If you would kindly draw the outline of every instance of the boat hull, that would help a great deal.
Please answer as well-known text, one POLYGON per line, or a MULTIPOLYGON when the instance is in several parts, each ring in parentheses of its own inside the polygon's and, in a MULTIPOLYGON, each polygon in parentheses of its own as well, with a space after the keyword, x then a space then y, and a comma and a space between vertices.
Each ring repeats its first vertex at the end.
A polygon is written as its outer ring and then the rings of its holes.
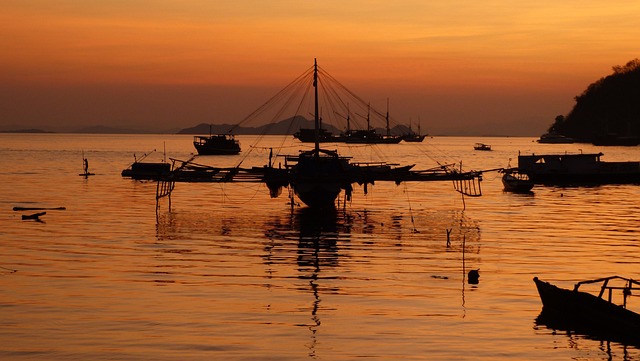
POLYGON ((239 142, 230 136, 224 135, 213 135, 208 137, 200 136, 195 136, 193 144, 199 155, 234 155, 240 153, 241 150, 239 142))
POLYGON ((536 322, 558 329, 570 330, 600 338, 612 340, 619 340, 627 343, 632 342, 640 343, 640 315, 627 309, 585 292, 563 289, 535 277, 534 281, 543 305, 542 311, 536 322))
POLYGON ((158 180, 168 176, 171 170, 171 166, 169 163, 161 162, 156 163, 148 162, 150 163, 142 162, 134 162, 129 168, 125 169, 121 172, 121 176, 131 178, 135 180, 158 180))
POLYGON ((519 155, 517 171, 526 175, 536 184, 571 186, 607 184, 627 184, 640 183, 640 161, 610 162, 600 161, 601 153, 584 154, 561 154, 519 155))
POLYGON ((511 174, 504 174, 502 178, 503 188, 504 186, 504 191, 516 193, 527 193, 531 192, 531 191, 534 186, 534 182, 528 179, 519 178, 511 174))

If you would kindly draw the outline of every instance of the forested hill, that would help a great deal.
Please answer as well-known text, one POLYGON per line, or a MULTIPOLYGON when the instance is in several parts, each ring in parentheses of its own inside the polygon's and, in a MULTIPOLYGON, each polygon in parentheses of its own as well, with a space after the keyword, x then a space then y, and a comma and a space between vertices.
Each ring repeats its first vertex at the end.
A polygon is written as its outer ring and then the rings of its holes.
POLYGON ((556 117, 555 123, 549 128, 549 132, 555 132, 575 139, 580 142, 591 142, 596 138, 608 135, 614 135, 622 137, 640 137, 640 59, 635 59, 622 66, 613 66, 613 74, 602 78, 593 83, 580 95, 575 98, 576 103, 568 115, 556 117))

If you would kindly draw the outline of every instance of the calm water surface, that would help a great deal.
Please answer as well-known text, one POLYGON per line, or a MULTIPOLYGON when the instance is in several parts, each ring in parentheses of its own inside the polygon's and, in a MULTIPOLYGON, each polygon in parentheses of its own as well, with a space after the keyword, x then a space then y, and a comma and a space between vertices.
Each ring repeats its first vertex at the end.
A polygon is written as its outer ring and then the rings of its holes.
MULTIPOLYGON (((155 183, 126 180, 119 175, 135 158, 156 149, 149 160, 160 160, 164 148, 169 158, 188 159, 193 151, 190 135, 128 135, 2 134, 0 143, 0 359, 251 360, 351 360, 360 358, 386 360, 639 360, 639 348, 554 330, 534 324, 542 307, 532 280, 534 275, 567 288, 579 280, 615 275, 639 278, 640 188, 631 184, 583 188, 535 187, 533 196, 503 193, 498 172, 485 173, 482 198, 462 198, 449 183, 377 183, 365 192, 356 185, 352 201, 336 212, 317 213, 303 207, 290 208, 286 192, 272 200, 263 184, 177 184, 170 203, 163 198, 156 212, 155 183), (11 211, 14 206, 62 207, 67 210, 49 210, 40 222, 20 220, 23 213, 11 211), (466 272, 480 268, 480 284, 467 285, 466 272), (88 158, 93 177, 81 178, 83 154, 88 158)), ((517 152, 603 151, 605 160, 639 160, 639 148, 596 148, 587 144, 541 145, 528 138, 476 138, 436 137, 419 144, 364 146, 326 145, 360 161, 385 160, 427 169, 442 163, 462 163, 466 169, 489 169, 516 165, 517 152), (473 151, 475 141, 493 145, 493 152, 473 151)), ((260 166, 266 164, 270 147, 294 155, 301 145, 291 138, 239 136, 244 151, 238 156, 196 158, 202 164, 260 166)), ((638 312, 640 299, 631 297, 630 307, 638 312)))

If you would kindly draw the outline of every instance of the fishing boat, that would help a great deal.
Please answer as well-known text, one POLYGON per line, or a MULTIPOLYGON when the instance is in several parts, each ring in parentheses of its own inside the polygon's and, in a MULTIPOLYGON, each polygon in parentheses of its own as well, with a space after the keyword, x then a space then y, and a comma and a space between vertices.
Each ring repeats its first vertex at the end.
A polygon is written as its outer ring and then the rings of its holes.
POLYGON ((538 143, 549 144, 570 144, 574 143, 574 139, 565 136, 554 132, 549 132, 551 133, 546 133, 540 136, 540 137, 537 141, 538 143))
POLYGON ((309 128, 301 128, 293 134, 294 138, 295 138, 304 143, 314 143, 316 140, 316 136, 320 143, 335 142, 344 142, 345 140, 343 135, 335 135, 331 132, 326 129, 322 128, 319 129, 317 135, 315 129, 309 128))
POLYGON ((167 177, 171 172, 171 164, 167 163, 164 159, 160 162, 144 162, 144 160, 151 154, 155 152, 155 148, 152 152, 146 153, 139 159, 134 155, 134 162, 126 169, 122 170, 121 175, 122 177, 129 178, 136 180, 159 180, 167 177))
POLYGON ((343 136, 345 143, 362 144, 397 144, 404 139, 402 136, 384 135, 377 133, 375 129, 353 130, 343 136))
POLYGON ((420 126, 420 122, 418 122, 418 133, 414 132, 411 128, 411 123, 409 126, 409 131, 406 135, 405 133, 402 137, 402 140, 406 142, 422 142, 426 136, 421 134, 420 126))
POLYGON ((541 314, 537 317, 537 322, 556 329, 569 330, 610 340, 630 341, 640 345, 640 314, 627 309, 627 299, 632 295, 632 291, 640 290, 640 283, 632 279, 615 276, 597 279, 577 282, 572 290, 561 288, 541 280, 536 277, 533 279, 537 288, 543 307, 541 314), (587 292, 579 291, 579 286, 587 284, 601 284, 598 296, 587 292), (613 303, 613 291, 622 291, 622 304, 613 303))
POLYGON ((640 162, 636 161, 606 162, 601 160, 603 153, 563 153, 559 154, 544 154, 518 155, 518 172, 526 174, 535 184, 580 186, 581 185, 616 184, 623 184, 640 183, 640 162))
POLYGON ((311 207, 320 208, 332 208, 335 204, 335 200, 343 188, 350 198, 352 188, 348 173, 350 167, 349 158, 339 156, 337 151, 324 150, 319 147, 319 136, 320 122, 318 100, 318 70, 317 61, 314 60, 313 76, 314 98, 314 123, 316 131, 315 145, 313 150, 307 151, 301 151, 298 157, 285 157, 289 161, 296 162, 290 169, 290 183, 295 193, 302 202, 311 207))
POLYGON ((474 148, 475 150, 484 151, 491 151, 492 149, 490 145, 482 143, 475 143, 474 148))
MULTIPOLYGON (((272 108, 279 100, 284 106, 296 104, 293 110, 297 112, 292 120, 302 112, 314 113, 314 131, 304 131, 307 136, 314 135, 314 148, 301 150, 296 154, 280 154, 285 147, 269 148, 269 159, 267 165, 241 169, 242 160, 236 167, 219 167, 211 165, 197 165, 192 160, 182 161, 172 158, 171 175, 160 180, 156 193, 156 199, 170 196, 176 182, 201 182, 221 183, 226 182, 265 183, 272 198, 277 198, 285 187, 290 189, 289 196, 292 210, 297 203, 294 196, 310 208, 330 209, 335 207, 339 195, 344 191, 345 203, 351 199, 354 184, 362 185, 367 195, 367 185, 379 181, 392 181, 398 184, 407 181, 453 181, 454 189, 463 195, 478 197, 482 194, 480 183, 482 179, 482 171, 463 171, 462 166, 441 164, 434 168, 423 170, 413 170, 413 164, 403 165, 380 162, 361 163, 351 162, 351 157, 340 155, 338 151, 320 148, 322 142, 321 119, 319 113, 319 86, 324 86, 322 93, 328 106, 322 109, 333 109, 327 114, 349 114, 348 102, 341 98, 335 90, 326 88, 332 85, 344 91, 343 95, 350 96, 349 100, 357 100, 359 110, 370 109, 368 105, 325 72, 314 62, 313 66, 281 91, 269 101, 249 117, 267 117, 263 113, 272 108), (318 80, 320 72, 324 76, 322 81, 318 80), (306 91, 313 91, 313 95, 309 96, 306 91)), ((275 114, 282 114, 285 108, 274 109, 275 114)), ((248 152, 258 149, 266 149, 252 145, 248 152)), ((370 144, 380 144, 379 137, 377 142, 366 142, 370 144)), ((393 142, 399 142, 402 137, 396 137, 393 142)), ((383 137, 387 142, 389 137, 383 137)), ((357 133, 353 131, 347 134, 357 133)))
POLYGON ((516 193, 530 193, 532 188, 534 187, 534 184, 529 178, 526 174, 518 172, 517 169, 511 168, 509 169, 505 169, 501 171, 503 173, 502 180, 504 191, 516 193))
POLYGON ((227 134, 216 134, 218 135, 200 136, 194 136, 193 144, 199 155, 232 155, 240 153, 241 150, 239 142, 235 139, 233 135, 227 134))

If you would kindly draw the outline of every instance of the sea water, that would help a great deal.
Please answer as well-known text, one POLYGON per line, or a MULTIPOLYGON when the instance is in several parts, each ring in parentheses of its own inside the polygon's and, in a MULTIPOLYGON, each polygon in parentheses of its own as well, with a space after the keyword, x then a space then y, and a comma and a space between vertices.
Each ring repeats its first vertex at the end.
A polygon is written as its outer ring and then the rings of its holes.
MULTIPOLYGON (((156 184, 122 178, 120 172, 136 159, 187 161, 194 151, 190 135, 0 134, 0 359, 7 360, 114 360, 354 360, 581 360, 640 359, 640 348, 552 329, 535 323, 542 306, 532 279, 536 276, 568 289, 577 281, 615 275, 640 279, 640 189, 636 184, 562 188, 535 186, 532 194, 504 193, 497 171, 483 173, 482 197, 461 197, 450 182, 377 182, 366 189, 355 184, 351 203, 341 197, 336 212, 315 212, 296 202, 291 207, 287 188, 280 197, 271 199, 267 187, 260 183, 178 183, 169 199, 156 200, 156 184), (51 208, 39 220, 21 220, 21 216, 39 211, 12 211, 13 207, 51 208), (479 268, 479 284, 468 284, 467 271, 479 268), (84 157, 95 176, 82 177, 84 157)), ((414 170, 453 165, 468 170, 487 170, 517 165, 517 153, 604 152, 603 160, 640 160, 638 147, 596 147, 586 144, 537 144, 534 138, 431 137, 418 144, 372 145, 323 144, 358 162, 386 162, 415 165, 414 170), (476 141, 492 145, 493 151, 474 151, 476 141)), ((264 166, 273 150, 273 164, 285 165, 281 154, 295 154, 306 146, 287 136, 238 136, 243 149, 240 155, 196 157, 195 163, 218 166, 264 166)), ((630 308, 639 311, 640 299, 633 296, 628 300, 630 308)))

